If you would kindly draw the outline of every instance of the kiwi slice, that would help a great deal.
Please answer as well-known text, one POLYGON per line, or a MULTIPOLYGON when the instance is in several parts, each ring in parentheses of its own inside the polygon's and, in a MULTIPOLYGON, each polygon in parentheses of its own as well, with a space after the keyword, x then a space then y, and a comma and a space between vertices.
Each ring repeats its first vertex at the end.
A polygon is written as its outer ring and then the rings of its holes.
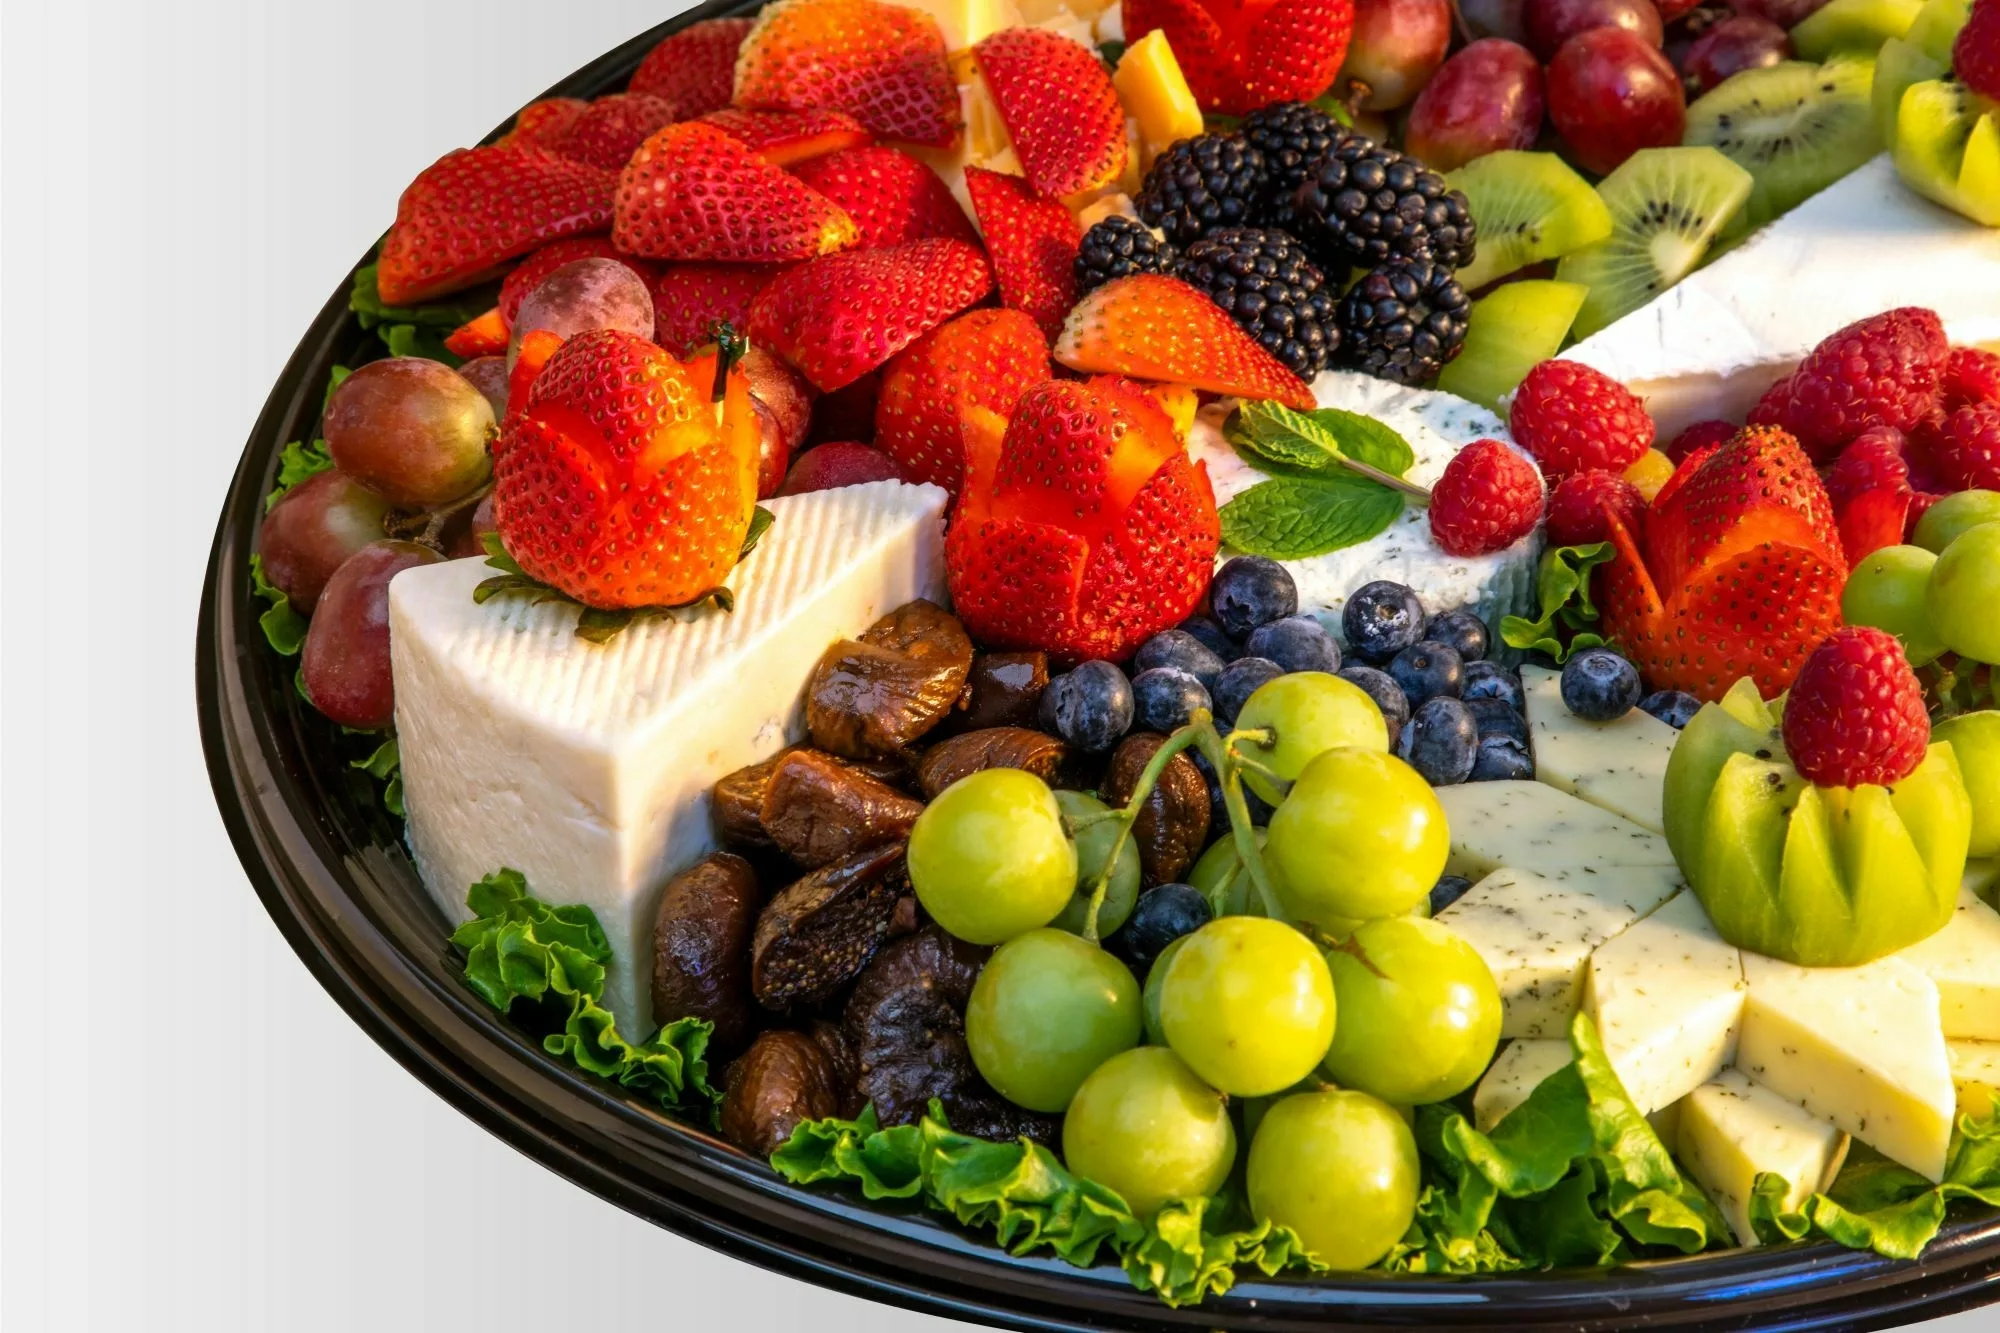
POLYGON ((1710 146, 1641 149, 1603 180, 1597 190, 1612 215, 1613 231, 1608 238, 1562 258, 1555 278, 1590 288, 1573 330, 1579 339, 1590 336, 1676 284, 1701 262, 1714 240, 1748 198, 1754 185, 1749 172, 1710 146))
POLYGON ((1589 291, 1580 284, 1550 280, 1522 280, 1503 284, 1471 306, 1467 334, 1460 354, 1443 369, 1436 384, 1439 390, 1462 397, 1505 415, 1501 403, 1535 365, 1557 354, 1589 291))
POLYGON ((1933 60, 1949 65, 1956 36, 1969 18, 1972 0, 1927 0, 1904 37, 1933 60))
POLYGON ((1829 0, 1825 5, 1794 26, 1790 34, 1794 49, 1802 60, 1820 62, 1842 52, 1873 56, 1889 39, 1900 39, 1909 31, 1923 5, 1923 0, 1829 0))
POLYGON ((1531 264, 1560 257, 1611 235, 1612 218, 1598 194, 1573 168, 1553 153, 1507 150, 1484 155, 1446 175, 1447 184, 1464 192, 1478 232, 1474 262, 1460 269, 1455 277, 1468 292, 1475 290, 1531 264))
POLYGON ((1949 60, 1932 57, 1921 46, 1906 38, 1892 38, 1884 43, 1878 54, 1871 89, 1872 114, 1880 138, 1885 144, 1894 145, 1897 139, 1897 118, 1904 93, 1915 84, 1944 77, 1950 73, 1949 60))
POLYGON ((1904 92, 1898 114, 1894 158, 1900 177, 1916 191, 1986 226, 2000 226, 2000 126, 1993 111, 1962 84, 1951 78, 1916 83, 1904 92))
POLYGON ((1752 229, 1782 214, 1869 160, 1883 148, 1871 110, 1872 60, 1843 55, 1818 66, 1794 61, 1740 72, 1695 102, 1688 110, 1684 144, 1713 146, 1749 171, 1755 184, 1743 220, 1752 229))

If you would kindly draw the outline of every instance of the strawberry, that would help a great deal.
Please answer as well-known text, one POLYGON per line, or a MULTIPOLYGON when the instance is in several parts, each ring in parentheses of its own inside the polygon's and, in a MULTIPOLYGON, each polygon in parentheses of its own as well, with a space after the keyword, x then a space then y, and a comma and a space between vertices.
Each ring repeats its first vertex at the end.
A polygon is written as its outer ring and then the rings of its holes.
POLYGON ((784 273, 765 288, 752 305, 748 324, 752 339, 780 353, 824 393, 839 389, 879 366, 924 333, 984 298, 992 290, 992 276, 984 255, 975 246, 947 238, 929 238, 886 249, 825 256, 784 273))
POLYGON ((527 402, 533 385, 548 362, 565 341, 561 335, 545 329, 534 329, 525 333, 512 366, 507 369, 507 401, 509 405, 505 423, 511 423, 520 406, 527 402))
POLYGON ((590 104, 579 98, 559 97, 542 99, 527 105, 518 112, 513 127, 496 142, 500 144, 523 144, 551 147, 590 104))
POLYGON ((667 126, 644 143, 618 178, 612 239, 624 251, 655 258, 760 262, 804 259, 846 248, 856 241, 858 230, 845 212, 786 172, 760 159, 739 141, 712 126, 697 122, 667 126))
POLYGON ((1354 0, 1125 0, 1123 19, 1126 40, 1133 43, 1155 29, 1164 30, 1192 91, 1204 109, 1239 116, 1274 101, 1313 101, 1330 87, 1347 53, 1354 23, 1354 0))
POLYGON ((1128 43, 1135 43, 1153 30, 1163 30, 1187 83, 1204 110, 1218 111, 1242 101, 1242 91, 1236 74, 1236 39, 1225 32, 1215 16, 1197 0, 1124 0, 1122 15, 1128 43))
POLYGON ((993 33, 974 47, 975 61, 1002 119, 1029 184, 1041 195, 1060 197, 1094 189, 1118 178, 1125 170, 1127 154, 1125 113, 1102 62, 1095 53, 1070 38, 1047 29, 1016 27, 993 33))
POLYGON ((511 327, 521 304, 530 292, 557 269, 577 260, 591 258, 610 258, 625 264, 648 280, 653 276, 654 266, 618 250, 608 236, 591 236, 566 239, 550 243, 530 253, 508 273, 500 288, 498 308, 504 321, 511 327))
POLYGON ((410 306, 483 282, 501 263, 563 236, 603 231, 611 221, 614 175, 562 157, 547 149, 524 144, 496 145, 450 152, 419 174, 400 198, 396 218, 381 246, 376 277, 384 304, 410 306))
POLYGON ((779 264, 690 263, 667 266, 653 284, 656 343, 676 356, 714 338, 714 324, 724 320, 739 330, 747 328, 750 307, 756 296, 787 266, 779 264))
POLYGON ((751 18, 723 18, 699 21, 663 39, 649 51, 630 80, 629 91, 661 96, 674 104, 682 117, 693 118, 729 105, 733 97, 735 69, 740 46, 754 24, 751 18))
POLYGON ((1018 310, 981 309, 961 315, 918 339, 886 364, 875 412, 875 442, 910 480, 934 483, 957 495, 962 484, 964 449, 962 434, 965 414, 976 407, 1005 419, 1011 415, 1023 391, 1051 377, 1047 340, 1030 317, 1018 310))
POLYGON ((839 205, 854 219, 860 232, 859 249, 882 248, 928 237, 949 237, 976 244, 979 237, 944 181, 926 165, 903 151, 883 146, 849 148, 799 164, 793 171, 801 180, 839 205))
POLYGON ((1149 636, 1184 619, 1196 607, 1212 573, 1220 528, 1206 470, 1188 458, 1165 415, 1142 388, 1127 381, 1106 378, 1085 384, 1051 380, 1026 390, 1004 427, 997 414, 975 409, 968 418, 965 486, 946 543, 947 576, 954 606, 972 632, 992 647, 1042 650, 1066 659, 1124 658, 1149 636))
POLYGON ((1072 369, 1186 384, 1200 390, 1255 399, 1269 399, 1306 411, 1317 406, 1310 387, 1256 342, 1207 296, 1181 280, 1157 274, 1136 274, 1108 282, 1088 293, 1071 311, 1054 346, 1055 359, 1072 369))
POLYGON ((462 325, 443 340, 446 348, 456 356, 466 359, 487 355, 499 355, 506 351, 508 343, 508 326, 497 307, 462 325))
POLYGON ((875 0, 780 0, 764 9, 743 44, 736 68, 734 104, 755 110, 833 108, 850 114, 878 136, 939 148, 948 146, 962 127, 961 103, 937 21, 921 10, 875 0))
POLYGON ((1057 200, 1039 197, 1024 179, 968 165, 965 172, 966 187, 979 220, 1004 305, 1028 313, 1049 339, 1058 335, 1076 297, 1075 265, 1082 232, 1068 209, 1057 200))
POLYGON ((663 98, 646 93, 625 93, 599 98, 588 105, 551 144, 555 151, 566 157, 612 171, 620 170, 648 137, 677 118, 675 104, 663 98))
POLYGON ((792 167, 823 155, 872 143, 872 136, 856 119, 842 112, 829 109, 759 111, 730 107, 701 116, 701 121, 732 135, 773 166, 792 167))
POLYGON ((876 448, 860 443, 839 441, 820 444, 804 452, 792 466, 776 494, 793 495, 878 481, 902 479, 894 461, 876 448))
POLYGON ((731 369, 721 403, 714 402, 718 358, 713 352, 684 364, 644 339, 613 330, 594 330, 570 338, 550 357, 494 446, 494 518, 506 550, 529 574, 594 607, 611 608, 681 604, 720 584, 739 556, 757 492, 758 429, 741 368, 731 369))
POLYGON ((1800 774, 1818 786, 1847 787, 1894 784, 1909 776, 1924 760, 1931 734, 1924 693, 1896 637, 1880 629, 1861 625, 1839 629, 1813 650, 1798 673, 1783 710, 1782 734, 1786 750, 1800 774))
POLYGON ((1720 440, 1698 444, 1690 450, 1677 466, 1674 473, 1653 498, 1652 505, 1664 506, 1671 496, 1699 471, 1701 467, 1735 436, 1739 428, 1732 427, 1729 435, 1720 440))

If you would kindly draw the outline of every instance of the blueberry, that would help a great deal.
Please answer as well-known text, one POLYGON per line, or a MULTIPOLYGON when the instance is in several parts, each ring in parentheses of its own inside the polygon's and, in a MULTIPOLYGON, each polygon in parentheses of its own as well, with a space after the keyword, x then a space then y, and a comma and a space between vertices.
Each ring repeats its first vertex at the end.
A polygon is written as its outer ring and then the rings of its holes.
POLYGON ((1285 674, 1281 667, 1267 659, 1256 657, 1243 657, 1229 664, 1218 676, 1211 691, 1216 719, 1225 728, 1231 726, 1243 705, 1254 691, 1270 680, 1285 674))
POLYGON ((1225 663, 1240 655, 1240 647, 1214 619, 1206 615, 1197 614, 1191 616, 1178 627, 1180 631, 1192 636, 1225 663))
POLYGON ((1533 780, 1535 773, 1533 761, 1526 746, 1511 736, 1492 734, 1481 737, 1468 781, 1533 780))
POLYGON ((1351 595, 1342 612, 1342 634, 1352 651, 1367 663, 1379 666, 1422 639, 1425 616, 1416 594, 1406 586, 1388 581, 1374 581, 1363 586, 1351 595))
POLYGON ((1166 630, 1155 635, 1142 644, 1134 656, 1132 664, 1135 673, 1142 673, 1161 668, 1177 669, 1194 677, 1205 689, 1211 686, 1227 661, 1194 633, 1183 628, 1166 630))
POLYGON ((1472 887, 1470 881, 1460 876, 1447 874, 1441 876, 1430 892, 1429 903, 1430 915, 1435 916, 1463 896, 1472 887))
POLYGON ((1040 706, 1044 726, 1071 744, 1087 752, 1107 751, 1130 729, 1135 711, 1131 685, 1118 667, 1107 661, 1088 661, 1049 683, 1040 706))
POLYGON ((1336 673, 1341 667, 1341 654, 1337 643, 1314 616, 1303 614, 1291 616, 1260 626, 1249 634, 1245 647, 1248 655, 1267 658, 1277 663, 1288 672, 1310 671, 1336 673))
POLYGON ((1170 734, 1187 725, 1194 710, 1211 708, 1211 699, 1201 681, 1187 671, 1172 667, 1157 667, 1140 672, 1131 682, 1135 725, 1141 730, 1170 734))
MULTIPOLYGON (((1233 824, 1229 816, 1220 781, 1211 765, 1198 751, 1190 750, 1184 753, 1189 754, 1208 787, 1210 803, 1210 829, 1220 836, 1228 836, 1233 824)), ((1274 809, 1246 785, 1240 787, 1252 827, 1266 827, 1274 809)))
POLYGON ((1278 562, 1262 556, 1238 556, 1227 561, 1215 574, 1209 590, 1213 617, 1232 638, 1242 639, 1259 626, 1296 614, 1298 606, 1297 589, 1291 574, 1278 562))
POLYGON ((1520 678, 1513 670, 1489 661, 1468 661, 1465 665, 1460 697, 1468 702, 1477 699, 1489 699, 1503 701, 1516 711, 1525 711, 1525 694, 1520 678))
POLYGON ((1630 662, 1609 649, 1591 648, 1575 654, 1563 668, 1560 680, 1560 692, 1564 703, 1573 714, 1588 721, 1607 722, 1624 716, 1638 703, 1642 690, 1639 674, 1630 662))
POLYGON ((1488 698, 1462 700, 1473 715, 1481 742, 1491 736, 1502 736, 1512 738, 1526 747, 1529 743, 1529 732, 1525 718, 1521 713, 1501 700, 1488 698))
POLYGON ((1135 973, 1142 975, 1151 962, 1172 942, 1199 929, 1213 918, 1207 898, 1188 884, 1175 882, 1158 885, 1140 895, 1128 920, 1108 943, 1131 964, 1135 973))
POLYGON ((1367 692, 1383 714, 1390 736, 1395 735, 1410 718, 1411 706, 1408 697, 1393 678, 1378 668, 1359 665, 1350 665, 1341 669, 1337 675, 1367 692))
POLYGON ((1413 767, 1433 787, 1463 783, 1472 771, 1478 752, 1477 726, 1469 709, 1456 698, 1434 697, 1419 707, 1398 735, 1396 753, 1413 767))
POLYGON ((1640 709, 1677 730, 1684 729, 1701 706, 1701 701, 1687 692, 1675 690, 1661 690, 1645 696, 1637 705, 1640 709))
POLYGON ((1432 621, 1424 633, 1426 638, 1446 644, 1457 651, 1462 661, 1468 665, 1484 659, 1489 649, 1490 634, 1486 623, 1476 615, 1465 611, 1455 611, 1443 615, 1432 621))
POLYGON ((1401 687, 1413 705, 1419 706, 1434 697, 1459 698, 1463 681, 1463 663, 1455 650, 1444 644, 1427 639, 1397 654, 1387 666, 1387 672, 1401 687))

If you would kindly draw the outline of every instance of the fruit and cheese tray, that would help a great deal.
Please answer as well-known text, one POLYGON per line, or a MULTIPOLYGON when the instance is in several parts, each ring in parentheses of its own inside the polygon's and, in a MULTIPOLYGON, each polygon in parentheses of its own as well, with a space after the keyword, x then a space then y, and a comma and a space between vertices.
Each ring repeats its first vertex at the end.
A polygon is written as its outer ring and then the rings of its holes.
POLYGON ((795 1189, 941 1217, 1012 1252, 1116 1270, 1175 1307, 1247 1280, 1581 1271, 1801 1241, 1914 1261, 1953 1219, 2000 1208, 2000 219, 2000 0, 855 0, 777 0, 753 14, 686 23, 649 50, 621 92, 533 101, 491 142, 446 153, 408 185, 348 304, 366 348, 329 374, 312 430, 270 461, 252 555, 229 575, 324 746, 394 829, 428 895, 451 980, 557 1063, 737 1147, 795 1189))

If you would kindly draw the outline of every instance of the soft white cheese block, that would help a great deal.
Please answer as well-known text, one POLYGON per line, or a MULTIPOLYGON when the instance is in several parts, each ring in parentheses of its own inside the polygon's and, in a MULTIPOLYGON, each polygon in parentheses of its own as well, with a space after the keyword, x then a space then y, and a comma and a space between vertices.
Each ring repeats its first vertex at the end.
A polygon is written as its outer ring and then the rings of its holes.
POLYGON ((1954 1093, 1939 1015, 1937 987, 1918 969, 1894 955, 1854 968, 1805 968, 1745 951, 1741 957, 1749 991, 1735 1065, 1763 1086, 1933 1181, 1942 1178, 1953 1116, 1954 1093))
POLYGON ((1572 714, 1561 699, 1560 672, 1524 664, 1521 673, 1537 779, 1623 817, 1653 832, 1664 833, 1662 794, 1667 763, 1679 733, 1669 725, 1636 708, 1612 722, 1591 722, 1572 714))
POLYGON ((1850 1144, 1847 1135, 1752 1081, 1739 1070, 1729 1069, 1691 1092, 1681 1105, 1675 1146, 1681 1164, 1725 1215, 1742 1246, 1759 1244, 1749 1221, 1749 1199, 1758 1173, 1773 1173, 1788 1185, 1782 1206, 1784 1211, 1797 1211, 1812 1193, 1826 1189, 1840 1170, 1850 1144))
POLYGON ((1615 867, 1675 867, 1674 859, 1663 835, 1539 781, 1518 780, 1469 783, 1436 789, 1435 794, 1446 813, 1450 836, 1449 872, 1474 880, 1502 866, 1546 874, 1559 870, 1608 871, 1615 867))
MULTIPOLYGON (((1502 615, 1532 614, 1535 575, 1543 540, 1540 527, 1512 546, 1487 556, 1461 557, 1447 554, 1433 542, 1425 509, 1408 504, 1387 530, 1369 540, 1324 555, 1282 562, 1297 584, 1300 611, 1314 615, 1342 643, 1341 613, 1351 593, 1368 582, 1387 579, 1411 587, 1430 616, 1464 609, 1482 617, 1495 632, 1502 615)), ((1416 456, 1406 479, 1424 486, 1434 485, 1453 455, 1481 437, 1513 443, 1502 421, 1484 408, 1452 395, 1405 386, 1354 372, 1329 371, 1317 376, 1312 385, 1318 404, 1374 418, 1400 433, 1416 456)), ((1206 465, 1220 506, 1270 477, 1240 457, 1225 439, 1221 428, 1233 404, 1225 401, 1198 412, 1188 440, 1189 455, 1206 465)), ((1235 554, 1226 548, 1218 554, 1218 565, 1235 554)))
POLYGON ((1823 338, 1856 320, 1904 305, 1936 309, 1954 344, 1984 343, 2000 338, 2000 230, 1988 229, 1923 199, 1901 183, 1886 153, 1808 200, 1646 305, 1578 343, 1563 356, 1599 369, 1643 398, 1664 442, 1698 419, 1742 420, 1767 387, 1792 371, 1823 338))
POLYGON ((1684 890, 1658 909, 1597 949, 1589 959, 1582 1003, 1596 1024, 1610 1062, 1640 1112, 1649 1113, 1667 1107, 1711 1079, 1734 1060, 1746 990, 1738 950, 1719 936, 1692 890, 1684 890))
POLYGON ((1994 1098, 2000 1095, 2000 1042, 1986 1041, 1952 1040, 1947 1043, 1947 1056, 1956 1095, 1956 1111, 1959 1116, 1969 1115, 1982 1120, 1995 1115, 1994 1098))
POLYGON ((1569 1041, 1564 1038, 1512 1040, 1501 1050, 1473 1092, 1474 1125, 1482 1132, 1488 1131, 1521 1103, 1549 1076, 1570 1064, 1574 1057, 1569 1041))
POLYGON ((1944 1037, 2000 1041, 2000 915, 1970 889, 1962 886, 1956 910, 1945 926, 1928 938, 1901 951, 1899 956, 1926 974, 1938 988, 1944 1037))
POLYGON ((653 1030, 647 968, 653 914, 666 879, 714 848, 708 793, 716 778, 770 756, 803 733, 802 688, 827 647, 914 598, 943 598, 942 540, 947 494, 937 487, 880 482, 767 501, 775 521, 755 550, 729 576, 736 609, 643 619, 603 646, 574 637, 575 609, 506 595, 476 606, 472 589, 494 571, 477 558, 405 570, 390 585, 390 610, 396 713, 410 845, 427 888, 452 920, 464 920, 467 886, 495 869, 515 867, 544 902, 588 904, 598 915, 612 948, 605 1002, 635 1041, 653 1030))

